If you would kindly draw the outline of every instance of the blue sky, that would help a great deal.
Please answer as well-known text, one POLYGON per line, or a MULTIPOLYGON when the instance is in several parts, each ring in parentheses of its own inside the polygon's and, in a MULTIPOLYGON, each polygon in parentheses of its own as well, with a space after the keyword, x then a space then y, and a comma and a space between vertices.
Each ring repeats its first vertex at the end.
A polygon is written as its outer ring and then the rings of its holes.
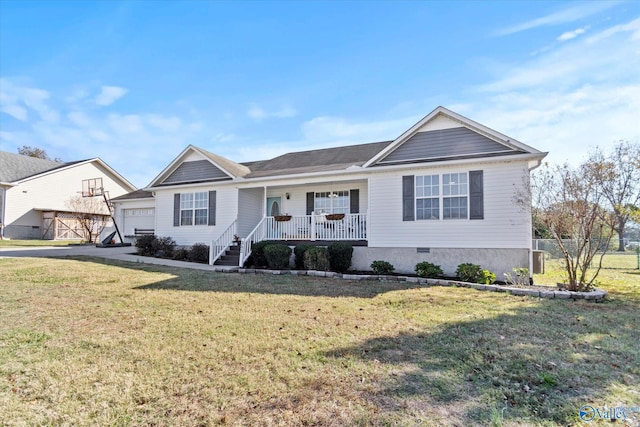
POLYGON ((440 2, 430 1, 258 1, 66 1, 0 0, 0 150, 14 152, 23 145, 37 146, 66 161, 100 157, 139 188, 144 186, 190 143, 237 161, 259 160, 292 151, 393 139, 440 104, 550 154, 549 162, 577 161, 595 144, 606 149, 620 139, 640 140, 640 1, 599 1, 577 2, 547 1, 440 2))

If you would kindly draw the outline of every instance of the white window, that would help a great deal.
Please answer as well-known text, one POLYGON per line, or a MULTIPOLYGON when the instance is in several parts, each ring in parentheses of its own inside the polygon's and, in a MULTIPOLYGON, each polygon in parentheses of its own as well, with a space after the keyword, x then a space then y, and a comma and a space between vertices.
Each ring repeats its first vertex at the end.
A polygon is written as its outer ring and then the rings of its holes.
POLYGON ((196 193, 180 193, 180 226, 193 225, 208 225, 208 192, 198 192, 196 193))
POLYGON ((350 207, 350 202, 349 191, 334 191, 332 192, 316 192, 314 200, 314 210, 316 214, 349 213, 350 207))
POLYGON ((456 219, 468 219, 468 175, 465 171, 464 173, 454 173, 438 175, 415 176, 415 198, 416 220, 456 219))
POLYGON ((443 174, 443 219, 468 219, 468 182, 467 173, 453 173, 451 174, 443 174))
POLYGON ((427 219, 440 219, 439 200, 439 175, 428 175, 426 176, 416 176, 416 219, 420 220, 427 219))

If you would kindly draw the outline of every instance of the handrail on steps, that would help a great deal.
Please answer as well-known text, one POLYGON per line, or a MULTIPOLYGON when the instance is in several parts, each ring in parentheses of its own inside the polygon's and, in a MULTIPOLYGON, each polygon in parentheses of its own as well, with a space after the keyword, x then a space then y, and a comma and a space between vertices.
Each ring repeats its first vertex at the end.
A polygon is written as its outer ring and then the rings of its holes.
POLYGON ((265 236, 265 217, 263 217, 259 223, 254 228, 249 234, 246 238, 242 239, 240 251, 239 263, 239 267, 242 267, 250 255, 252 251, 252 245, 257 242, 264 240, 265 236))
POLYGON ((213 265, 226 251, 232 243, 237 232, 237 220, 235 220, 222 234, 217 240, 211 242, 210 248, 209 259, 209 265, 213 265))

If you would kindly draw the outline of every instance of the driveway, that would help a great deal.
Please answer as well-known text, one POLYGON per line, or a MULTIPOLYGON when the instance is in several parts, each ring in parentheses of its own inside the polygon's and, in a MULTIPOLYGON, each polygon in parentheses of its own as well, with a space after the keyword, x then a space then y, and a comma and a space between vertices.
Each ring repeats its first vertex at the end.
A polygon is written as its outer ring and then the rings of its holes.
POLYGON ((206 264, 202 264, 149 257, 143 257, 135 254, 136 248, 132 247, 97 248, 96 246, 86 245, 82 246, 50 247, 28 247, 0 248, 0 258, 28 257, 43 258, 77 256, 89 256, 115 260, 168 266, 175 267, 214 271, 220 271, 229 270, 229 268, 220 268, 220 266, 210 266, 206 264))

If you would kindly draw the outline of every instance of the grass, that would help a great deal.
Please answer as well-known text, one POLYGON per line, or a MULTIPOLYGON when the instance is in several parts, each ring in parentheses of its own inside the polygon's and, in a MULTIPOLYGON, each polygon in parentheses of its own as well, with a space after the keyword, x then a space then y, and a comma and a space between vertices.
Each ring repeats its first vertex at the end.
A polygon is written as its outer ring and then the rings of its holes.
MULTIPOLYGON (((613 252, 607 253, 603 259, 603 267, 600 271, 596 279, 596 287, 605 290, 609 293, 609 299, 617 300, 619 298, 625 301, 634 301, 640 304, 640 270, 637 269, 637 262, 636 253, 632 252, 623 253, 623 254, 613 252)), ((563 267, 562 260, 545 260, 545 274, 541 275, 534 275, 534 282, 537 284, 544 284, 554 286, 565 279, 566 275, 563 267)))
POLYGON ((640 276, 620 270, 621 279, 606 285, 613 297, 603 304, 582 301, 537 299, 461 288, 417 287, 405 283, 355 282, 307 277, 225 274, 92 259, 23 259, 1 259, 0 319, 0 425, 419 425, 579 425, 578 409, 583 405, 637 406, 640 398, 639 318, 640 276))
POLYGON ((14 240, 10 240, 2 239, 0 242, 0 248, 21 247, 49 247, 68 246, 72 244, 79 244, 82 242, 79 240, 14 240))

